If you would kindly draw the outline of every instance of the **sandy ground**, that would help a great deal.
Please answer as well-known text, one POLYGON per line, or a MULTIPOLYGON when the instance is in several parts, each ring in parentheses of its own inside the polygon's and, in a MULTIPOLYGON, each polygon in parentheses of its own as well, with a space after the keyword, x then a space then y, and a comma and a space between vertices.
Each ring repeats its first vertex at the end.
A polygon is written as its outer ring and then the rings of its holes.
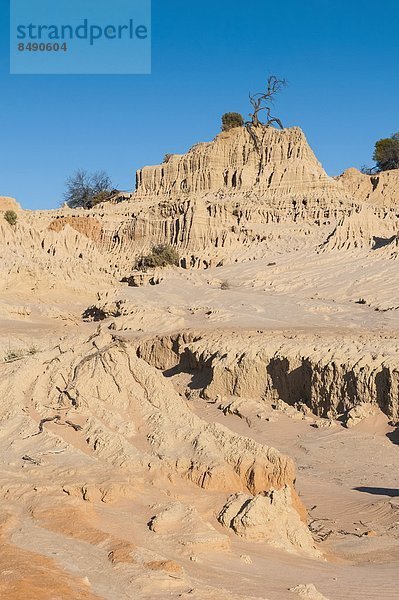
MULTIPOLYGON (((183 597, 208 598, 262 598, 282 600, 301 596, 288 590, 300 584, 312 583, 328 599, 396 599, 399 586, 399 493, 397 476, 399 440, 387 416, 380 412, 348 430, 337 420, 332 427, 320 429, 298 412, 293 416, 264 403, 269 419, 258 418, 250 406, 244 415, 224 414, 216 401, 202 398, 198 385, 185 402, 190 412, 206 423, 220 423, 232 432, 273 447, 293 458, 297 467, 296 489, 308 510, 308 523, 324 558, 318 559, 288 553, 261 542, 247 541, 224 529, 215 518, 226 497, 225 492, 203 489, 187 481, 138 473, 136 479, 122 469, 106 469, 78 431, 49 422, 41 436, 24 439, 36 429, 18 425, 19 410, 9 422, 4 415, 1 435, 3 472, 1 479, 3 549, 1 583, 2 596, 9 598, 97 598, 110 599, 183 597), (179 521, 168 535, 157 536, 147 525, 158 508, 171 500, 195 507, 202 520, 212 524, 212 542, 180 544, 179 536, 185 528, 179 521), (54 481, 85 482, 86 492, 70 491, 66 485, 54 489, 54 481), (101 501, 99 490, 113 484, 113 501, 101 501), (41 459, 39 466, 21 458, 21 454, 41 459)), ((343 338, 386 352, 397 352, 399 313, 394 307, 397 288, 397 266, 363 254, 309 256, 304 269, 304 256, 281 256, 200 272, 170 271, 160 285, 141 288, 119 287, 113 296, 124 301, 125 314, 100 322, 104 331, 111 325, 129 345, 145 337, 188 331, 234 336, 234 330, 257 336, 261 331, 275 337, 285 334, 311 339, 315 336, 337 346, 343 338), (367 304, 355 303, 363 297, 367 304)), ((94 333, 99 323, 82 321, 82 313, 93 301, 88 295, 74 305, 53 301, 59 314, 43 315, 43 298, 31 298, 28 315, 0 320, 0 345, 5 354, 11 349, 37 349, 33 360, 39 360, 42 353, 58 344, 65 347, 94 333)), ((179 373, 165 378, 183 398, 191 388, 193 373, 179 373)), ((28 403, 25 407, 37 425, 43 415, 28 403)), ((135 441, 137 447, 148 448, 145 436, 135 441)), ((84 423, 76 413, 74 424, 84 423)), ((9 296, 1 302, 12 305, 9 296)))

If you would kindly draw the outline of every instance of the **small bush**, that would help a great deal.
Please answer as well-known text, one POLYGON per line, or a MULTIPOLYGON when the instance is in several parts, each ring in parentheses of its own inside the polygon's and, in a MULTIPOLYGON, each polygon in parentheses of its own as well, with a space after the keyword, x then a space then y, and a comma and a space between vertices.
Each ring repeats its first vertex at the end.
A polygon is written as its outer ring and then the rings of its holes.
POLYGON ((17 360, 21 359, 27 356, 32 356, 39 352, 39 349, 33 345, 26 349, 16 348, 7 350, 9 351, 4 355, 3 361, 7 363, 8 362, 13 362, 17 360))
POLYGON ((150 254, 139 257, 135 265, 135 270, 145 270, 148 268, 153 268, 171 266, 179 266, 179 255, 175 248, 169 245, 161 244, 162 245, 153 246, 152 250, 150 254))
POLYGON ((166 163, 168 163, 171 158, 173 155, 174 154, 166 153, 164 156, 163 162, 166 163))
POLYGON ((362 305, 363 305, 367 304, 366 300, 363 298, 359 298, 355 303, 362 305))
POLYGON ((94 195, 90 203, 90 207, 92 208, 101 203, 104 202, 108 201, 112 195, 112 192, 103 190, 104 191, 99 192, 98 194, 94 195))
POLYGON ((6 210, 4 214, 4 218, 11 226, 15 226, 17 219, 18 218, 16 213, 12 210, 6 210))
POLYGON ((222 119, 222 131, 228 131, 234 128, 238 127, 242 127, 244 124, 244 120, 241 114, 233 112, 223 114, 222 119))
POLYGON ((10 349, 6 354, 4 357, 4 361, 6 362, 10 362, 14 361, 23 357, 23 351, 19 349, 12 350, 10 349))
POLYGON ((227 280, 223 280, 220 286, 221 291, 222 290, 226 290, 230 289, 230 284, 227 280))
POLYGON ((389 138, 384 138, 377 141, 375 147, 373 158, 377 164, 378 171, 383 171, 393 169, 399 169, 399 133, 395 133, 389 138))

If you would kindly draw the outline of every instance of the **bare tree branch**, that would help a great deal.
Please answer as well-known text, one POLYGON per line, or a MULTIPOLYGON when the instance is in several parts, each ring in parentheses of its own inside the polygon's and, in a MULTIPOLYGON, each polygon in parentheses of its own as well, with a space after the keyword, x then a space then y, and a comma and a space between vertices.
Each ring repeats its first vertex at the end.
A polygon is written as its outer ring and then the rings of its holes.
POLYGON ((286 82, 284 79, 280 79, 274 75, 268 76, 266 92, 259 92, 253 95, 249 94, 250 102, 254 110, 253 113, 250 113, 251 121, 246 124, 257 128, 261 125, 268 127, 275 124, 282 128, 283 126, 280 119, 271 115, 271 108, 274 104, 275 96, 286 86, 286 82), (267 111, 267 119, 265 123, 262 123, 259 117, 261 111, 267 111))

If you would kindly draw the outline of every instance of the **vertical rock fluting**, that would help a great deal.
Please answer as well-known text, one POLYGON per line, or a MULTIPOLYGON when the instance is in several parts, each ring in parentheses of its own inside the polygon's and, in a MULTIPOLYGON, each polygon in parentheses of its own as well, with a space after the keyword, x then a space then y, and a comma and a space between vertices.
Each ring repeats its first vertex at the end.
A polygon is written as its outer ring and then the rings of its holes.
POLYGON ((338 190, 345 196, 338 184, 327 176, 321 165, 310 148, 302 131, 298 127, 282 130, 264 127, 254 128, 252 136, 246 128, 236 128, 218 135, 213 142, 197 144, 186 155, 171 155, 161 166, 145 167, 137 172, 137 196, 162 195, 172 197, 222 191, 235 192, 251 191, 276 193, 280 196, 301 193, 308 195, 316 190, 334 193, 338 190))
POLYGON ((291 405, 300 402, 306 403, 316 415, 325 416, 330 413, 336 416, 349 410, 358 403, 369 402, 376 405, 393 421, 399 420, 398 400, 399 390, 399 371, 395 360, 390 361, 380 357, 380 361, 374 360, 366 354, 359 361, 359 356, 334 356, 334 352, 320 359, 315 356, 307 356, 294 351, 280 352, 276 355, 261 351, 253 357, 252 352, 229 365, 226 373, 223 359, 212 361, 212 381, 204 393, 214 398, 216 394, 226 395, 230 394, 245 397, 259 397, 272 400, 281 399, 291 405))
POLYGON ((191 339, 179 336, 175 339, 162 337, 144 342, 138 348, 139 355, 159 368, 169 368, 174 362, 179 364, 184 371, 202 371, 203 393, 207 398, 214 399, 218 396, 236 396, 246 398, 255 398, 273 401, 280 399, 291 405, 302 402, 309 406, 314 413, 320 416, 337 415, 348 411, 355 405, 368 402, 378 407, 393 421, 399 421, 399 376, 398 361, 399 349, 393 341, 391 352, 370 349, 368 344, 356 343, 349 340, 337 346, 336 341, 331 347, 323 340, 318 342, 309 337, 305 339, 295 339, 290 343, 277 337, 263 338, 260 334, 256 339, 241 337, 216 341, 211 334, 196 337, 193 333, 191 339))

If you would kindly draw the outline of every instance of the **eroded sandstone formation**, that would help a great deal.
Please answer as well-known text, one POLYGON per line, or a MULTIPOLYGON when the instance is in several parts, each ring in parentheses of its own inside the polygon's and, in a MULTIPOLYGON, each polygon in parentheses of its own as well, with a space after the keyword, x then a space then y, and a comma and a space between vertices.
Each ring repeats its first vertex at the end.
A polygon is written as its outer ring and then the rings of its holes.
POLYGON ((296 127, 280 131, 274 128, 261 127, 250 130, 243 128, 237 128, 219 134, 213 142, 196 144, 186 155, 170 155, 162 165, 143 168, 137 172, 136 196, 165 196, 173 198, 191 197, 209 193, 232 194, 245 194, 266 196, 280 199, 287 196, 298 200, 318 196, 320 200, 329 195, 333 198, 344 198, 345 194, 333 180, 328 177, 309 146, 301 129, 296 127))
POLYGON ((300 519, 298 512, 294 508, 290 488, 286 487, 278 491, 274 490, 253 497, 245 494, 237 494, 230 496, 226 504, 218 516, 218 520, 226 527, 232 529, 236 534, 249 540, 262 541, 267 541, 276 547, 292 552, 298 552, 298 549, 309 556, 320 557, 320 553, 317 549, 308 529, 300 519))
POLYGON ((354 168, 350 168, 341 175, 337 179, 349 192, 352 196, 361 201, 374 205, 397 208, 399 205, 399 174, 398 170, 385 171, 371 175, 364 174, 354 168))
MULTIPOLYGON (((27 264, 31 265, 36 281, 54 272, 54 286, 65 264, 70 266, 67 279, 81 280, 86 271, 91 273, 87 281, 127 277, 131 276, 136 257, 149 251, 153 244, 169 243, 177 247, 183 268, 206 268, 261 258, 272 251, 285 252, 319 248, 323 250, 371 248, 376 237, 378 245, 394 239, 397 233, 397 220, 391 187, 381 183, 386 199, 383 203, 373 200, 365 188, 352 185, 353 176, 345 176, 338 181, 328 177, 310 148, 302 131, 298 127, 280 131, 272 128, 260 128, 256 135, 256 142, 246 128, 239 128, 218 135, 213 142, 199 144, 182 156, 173 155, 163 165, 145 168, 138 172, 137 191, 127 200, 115 204, 107 203, 90 210, 62 208, 55 211, 19 211, 18 224, 13 230, 4 223, 0 224, 5 253, 4 258, 11 277, 18 268, 18 273, 31 278, 27 264)), ((381 179, 395 180, 394 172, 380 175, 381 179)), ((367 187, 370 177, 359 174, 362 179, 367 187)))
MULTIPOLYGON (((19 211, 15 226, 0 218, 1 282, 0 317, 5 334, 0 337, 0 459, 0 538, 18 573, 25 571, 33 597, 97 598, 118 600, 129 596, 151 600, 163 597, 241 600, 268 595, 264 574, 274 581, 273 597, 285 600, 289 589, 302 598, 323 598, 313 584, 297 584, 308 579, 349 599, 353 563, 368 559, 364 588, 374 595, 397 588, 396 582, 369 574, 369 564, 397 551, 397 510, 391 477, 399 412, 397 264, 398 244, 396 172, 369 177, 350 170, 337 180, 328 177, 299 129, 258 128, 255 136, 244 128, 218 135, 214 141, 194 146, 185 156, 170 155, 162 165, 142 168, 137 175, 137 190, 122 201, 100 205, 91 210, 62 208, 54 211, 24 211, 11 199, 0 198, 0 208, 19 211), (156 244, 173 244, 180 254, 180 266, 142 273, 134 270, 135 259, 156 244), (356 494, 378 494, 388 490, 390 502, 362 502, 356 494), (347 447, 362 458, 353 470, 347 463, 347 447), (371 429, 381 423, 381 436, 361 437, 362 427, 371 429), (279 580, 293 560, 294 568, 284 585, 279 580), (279 577, 269 577, 269 567, 275 560, 279 577), (335 570, 342 558, 348 562, 335 579, 335 570), (378 460, 389 464, 381 476, 378 460), (362 461, 369 445, 372 449, 368 462, 362 461)), ((8 560, 2 560, 2 571, 15 594, 26 595, 30 589, 18 583, 8 560)))
POLYGON ((292 406, 303 401, 315 414, 323 417, 336 416, 345 413, 355 406, 368 403, 383 411, 392 421, 399 421, 399 371, 398 367, 399 347, 397 341, 392 340, 388 352, 384 337, 354 341, 349 335, 339 343, 317 336, 264 335, 219 335, 193 332, 190 336, 165 336, 141 342, 138 348, 138 354, 151 364, 161 369, 168 369, 178 363, 187 373, 196 370, 203 373, 203 395, 210 400, 219 397, 234 397, 274 402, 281 400, 292 406))
POLYGON ((12 210, 16 212, 21 210, 21 207, 19 203, 13 198, 5 196, 0 196, 0 212, 4 212, 10 210, 12 210))

